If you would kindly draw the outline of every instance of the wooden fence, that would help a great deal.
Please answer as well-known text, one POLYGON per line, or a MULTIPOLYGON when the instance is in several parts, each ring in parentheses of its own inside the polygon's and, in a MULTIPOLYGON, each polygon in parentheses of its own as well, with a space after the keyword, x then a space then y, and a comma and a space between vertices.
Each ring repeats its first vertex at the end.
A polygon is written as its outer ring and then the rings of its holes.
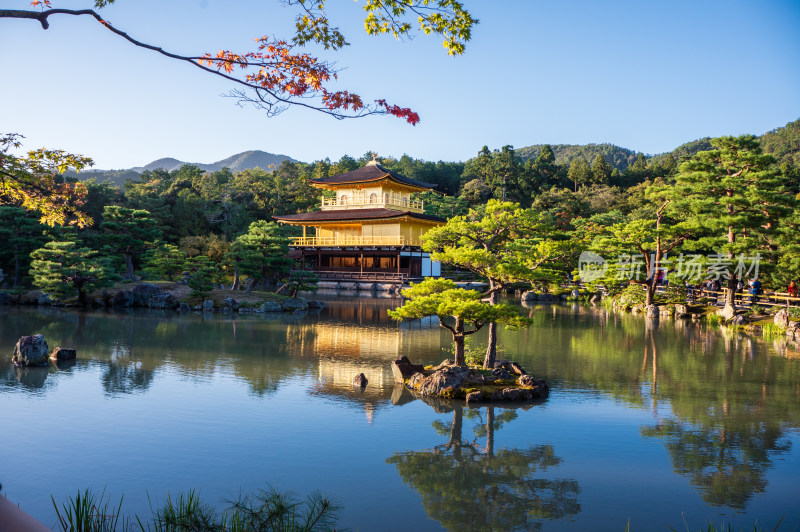
MULTIPOLYGON (((777 307, 800 307, 800 297, 792 296, 786 292, 765 291, 755 296, 755 300, 745 289, 741 291, 737 291, 734 297, 735 304, 746 306, 754 303, 760 306, 777 307)), ((704 288, 690 288, 687 292, 689 302, 704 302, 712 305, 723 306, 728 289, 724 288, 718 291, 711 290, 704 288)), ((663 293, 666 288, 662 286, 657 289, 659 293, 663 293)))

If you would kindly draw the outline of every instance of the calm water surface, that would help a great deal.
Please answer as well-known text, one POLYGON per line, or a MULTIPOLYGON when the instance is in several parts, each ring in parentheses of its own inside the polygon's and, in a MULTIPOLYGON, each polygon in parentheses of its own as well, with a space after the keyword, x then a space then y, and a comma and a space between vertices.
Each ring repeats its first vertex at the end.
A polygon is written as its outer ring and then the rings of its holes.
POLYGON ((9 353, 19 336, 43 332, 50 346, 77 347, 80 359, 71 366, 24 370, 10 366, 10 356, 0 357, 0 403, 5 423, 0 440, 0 481, 7 496, 47 524, 56 524, 49 495, 60 501, 86 487, 124 497, 128 512, 150 515, 148 497, 157 508, 169 494, 198 488, 204 499, 222 508, 230 498, 271 485, 303 495, 318 489, 343 505, 340 525, 359 530, 624 530, 629 519, 633 530, 700 528, 712 521, 751 529, 754 523, 770 528, 784 516, 780 530, 800 530, 800 358, 779 344, 705 330, 703 326, 669 320, 653 323, 639 317, 614 315, 585 306, 540 306, 530 311, 535 323, 525 330, 501 333, 502 357, 520 361, 530 372, 551 382, 549 399, 523 408, 466 408, 456 403, 417 400, 393 384, 388 363, 401 354, 423 363, 439 362, 450 339, 434 320, 395 325, 385 315, 397 300, 331 299, 329 308, 317 313, 273 316, 179 315, 175 313, 88 313, 0 307, 0 349, 9 353), (353 375, 365 372, 370 384, 363 392, 349 386, 353 375))

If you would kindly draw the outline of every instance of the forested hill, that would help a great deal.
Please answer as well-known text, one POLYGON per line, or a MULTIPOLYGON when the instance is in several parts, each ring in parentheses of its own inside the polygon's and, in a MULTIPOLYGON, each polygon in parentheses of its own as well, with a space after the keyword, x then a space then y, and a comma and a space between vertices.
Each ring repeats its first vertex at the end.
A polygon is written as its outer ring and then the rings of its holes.
MULTIPOLYGON (((622 171, 635 161, 637 155, 634 151, 611 144, 598 144, 576 145, 553 144, 549 145, 555 154, 557 164, 569 165, 573 159, 581 157, 590 163, 595 160, 597 154, 602 155, 606 162, 618 170, 622 171)), ((517 156, 524 161, 528 159, 536 159, 544 145, 533 145, 514 150, 517 156)))
MULTIPOLYGON (((174 158, 165 158, 154 161, 146 165, 125 170, 87 170, 80 175, 81 180, 94 178, 99 182, 108 182, 119 187, 129 180, 137 180, 142 172, 161 169, 172 173, 188 163, 203 171, 213 172, 226 167, 235 172, 256 168, 271 170, 277 168, 283 161, 298 162, 287 155, 274 154, 258 150, 243 152, 210 164, 184 162, 174 158)), ((555 164, 568 168, 573 160, 581 159, 592 165, 599 154, 613 168, 622 173, 635 162, 640 153, 611 143, 581 145, 557 144, 550 146, 555 154, 555 164)), ((781 163, 786 162, 793 165, 800 165, 800 119, 766 133, 759 137, 764 152, 773 154, 781 163)), ((686 143, 667 153, 644 157, 654 163, 662 164, 668 157, 678 163, 700 151, 711 149, 710 138, 706 137, 686 143)), ((535 160, 545 145, 532 145, 513 150, 516 158, 522 163, 535 160)), ((394 169, 412 174, 418 178, 439 181, 428 175, 420 176, 413 169, 404 167, 412 163, 424 163, 405 156, 399 160, 407 162, 394 169)), ((351 168, 346 164, 342 166, 342 161, 355 163, 355 158, 345 155, 339 163, 332 163, 336 170, 346 171, 351 168)), ((447 185, 441 182, 440 190, 453 194, 458 185, 455 181, 447 185)), ((466 163, 447 163, 457 165, 466 163)))
POLYGON ((788 163, 794 165, 800 165, 800 119, 789 123, 786 126, 778 128, 764 134, 760 139, 763 151, 774 155, 780 163, 788 163))

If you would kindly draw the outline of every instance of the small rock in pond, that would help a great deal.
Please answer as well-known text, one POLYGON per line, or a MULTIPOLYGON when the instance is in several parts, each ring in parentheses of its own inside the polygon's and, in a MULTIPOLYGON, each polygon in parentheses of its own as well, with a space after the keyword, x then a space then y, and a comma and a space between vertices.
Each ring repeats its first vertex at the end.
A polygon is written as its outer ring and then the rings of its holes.
POLYGON ((72 360, 76 359, 77 355, 75 349, 67 348, 63 348, 59 346, 54 349, 50 356, 51 360, 72 360))
POLYGON ((363 373, 360 373, 353 378, 352 384, 353 386, 362 387, 360 388, 366 387, 368 383, 368 379, 366 377, 363 373))

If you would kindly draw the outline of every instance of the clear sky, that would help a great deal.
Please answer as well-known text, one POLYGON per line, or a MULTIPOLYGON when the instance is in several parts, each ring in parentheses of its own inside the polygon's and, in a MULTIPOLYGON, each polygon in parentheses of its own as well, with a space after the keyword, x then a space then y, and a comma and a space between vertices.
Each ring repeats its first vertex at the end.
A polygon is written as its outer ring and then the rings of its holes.
MULTIPOLYGON (((0 131, 25 134, 25 148, 46 146, 94 157, 97 169, 129 168, 166 156, 206 164, 254 148, 307 161, 376 151, 382 155, 408 155, 427 160, 467 160, 483 146, 607 142, 651 154, 670 150, 687 141, 706 136, 760 134, 800 117, 800 0, 676 0, 668 3, 643 0, 486 1, 462 0, 479 22, 463 57, 448 57, 439 38, 420 36, 400 43, 390 36, 370 37, 363 32, 360 2, 329 0, 330 17, 344 29, 351 46, 327 58, 339 61, 341 87, 353 90, 368 100, 382 98, 417 111, 423 120, 415 128, 392 116, 340 121, 309 110, 291 109, 274 119, 253 108, 241 108, 219 95, 229 88, 223 80, 128 44, 87 17, 53 16, 46 32, 34 21, 0 19, 1 76, 0 81, 0 131)), ((292 36, 294 11, 275 0, 121 0, 103 12, 109 21, 138 39, 189 55, 226 49, 248 51, 257 35, 292 36)), ((54 7, 89 8, 91 1, 52 0, 54 7)), ((3 0, 1 8, 26 9, 28 0, 3 0)))

